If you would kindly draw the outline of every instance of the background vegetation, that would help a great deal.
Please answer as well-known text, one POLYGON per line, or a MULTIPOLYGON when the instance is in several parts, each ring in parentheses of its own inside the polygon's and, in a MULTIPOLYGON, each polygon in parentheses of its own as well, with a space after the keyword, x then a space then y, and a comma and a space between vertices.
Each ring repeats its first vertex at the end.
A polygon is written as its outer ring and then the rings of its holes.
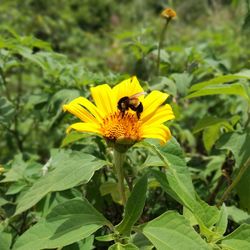
MULTIPOLYGON (((106 249, 112 245, 118 248, 118 244, 126 249, 152 249, 152 244, 159 249, 249 249, 250 239, 250 188, 249 184, 250 176, 250 120, 249 61, 250 8, 249 1, 232 0, 194 1, 175 1, 131 0, 127 1, 105 0, 71 0, 23 0, 2 0, 0 7, 0 171, 0 218, 0 249, 36 249, 61 247, 65 249, 106 249), (171 216, 178 216, 181 224, 190 223, 201 236, 193 248, 184 242, 179 246, 174 241, 175 248, 160 245, 149 237, 150 223, 145 226, 144 236, 134 229, 133 240, 121 238, 114 234, 108 238, 103 237, 112 231, 109 222, 116 226, 123 217, 116 190, 115 177, 110 166, 113 154, 101 138, 75 133, 66 136, 65 129, 75 118, 62 113, 62 105, 81 95, 90 98, 89 87, 106 82, 112 86, 131 75, 136 75, 145 89, 149 91, 156 89, 169 93, 171 97, 169 101, 177 118, 168 124, 175 138, 159 153, 164 155, 180 183, 174 184, 167 180, 162 168, 165 164, 155 157, 151 143, 136 146, 128 152, 125 170, 131 184, 137 183, 145 187, 145 178, 137 182, 141 176, 148 173, 148 188, 136 188, 131 199, 135 199, 138 190, 147 190, 141 213, 134 217, 133 226, 140 217, 136 225, 146 223, 169 210, 165 222, 171 226, 171 216), (63 212, 62 209, 75 203, 76 208, 89 214, 97 213, 99 223, 94 229, 77 227, 80 233, 73 231, 76 238, 68 236, 52 240, 38 233, 48 228, 47 223, 56 218, 56 214, 70 213, 70 207, 63 212), (177 11, 177 18, 170 23, 161 55, 160 74, 156 70, 157 51, 160 33, 165 23, 159 13, 168 5, 177 11), (26 231, 38 222, 39 226, 36 233, 44 242, 37 243, 26 231), (70 175, 71 169, 78 170, 79 179, 61 179, 70 175), (193 210, 189 196, 194 197, 201 207, 193 210), (186 183, 184 175, 191 176, 193 184, 186 183), (78 204, 80 196, 87 205, 78 204), (198 216, 198 210, 210 218, 198 216), (183 190, 188 190, 187 196, 182 196, 183 190), (103 214, 109 221, 105 220, 97 211, 103 214), (89 229, 91 234, 81 235, 89 229), (224 201, 221 211, 216 208, 221 206, 224 201), (209 221, 216 217, 216 221, 209 221), (43 230, 41 224, 45 222, 43 230)), ((78 218, 72 218, 71 224, 75 224, 78 218)), ((127 236, 118 226, 118 232, 127 236)), ((197 236, 190 236, 194 243, 197 236)))

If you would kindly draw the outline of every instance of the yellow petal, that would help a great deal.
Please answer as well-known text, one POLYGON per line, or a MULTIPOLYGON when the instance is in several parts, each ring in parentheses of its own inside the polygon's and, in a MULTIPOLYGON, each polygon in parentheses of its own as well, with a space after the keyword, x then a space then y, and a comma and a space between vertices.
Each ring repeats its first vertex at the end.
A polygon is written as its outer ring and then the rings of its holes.
POLYGON ((163 144, 167 142, 167 141, 171 139, 171 133, 167 126, 161 125, 159 126, 149 126, 142 128, 142 137, 145 138, 152 138, 159 139, 163 144))
MULTIPOLYGON (((123 97, 127 96, 129 97, 133 95, 144 91, 139 82, 136 76, 133 76, 123 81, 115 86, 112 90, 113 91, 116 104, 117 104, 119 100, 123 97)), ((138 99, 142 100, 143 98, 143 96, 142 96, 138 99)))
POLYGON ((168 104, 167 104, 163 106, 158 108, 156 112, 151 115, 153 116, 148 117, 147 121, 145 118, 143 120, 142 118, 143 124, 142 126, 153 125, 161 124, 169 120, 171 120, 175 118, 173 111, 170 105, 168 104))
POLYGON ((92 103, 87 99, 83 97, 79 97, 75 99, 71 102, 77 104, 78 104, 82 107, 86 109, 90 113, 100 122, 102 122, 102 120, 105 115, 101 110, 100 110, 92 103))
POLYGON ((147 96, 146 97, 142 103, 144 109, 141 115, 141 119, 145 121, 156 111, 159 106, 163 104, 168 97, 169 95, 165 93, 159 92, 161 91, 154 90, 147 96))
POLYGON ((98 134, 101 134, 100 127, 98 125, 91 123, 75 123, 71 125, 67 128, 67 133, 68 133, 73 129, 79 132, 90 132, 98 134))
POLYGON ((96 119, 88 110, 81 106, 79 102, 77 101, 75 101, 76 99, 71 102, 69 104, 63 105, 63 110, 71 113, 80 119, 85 122, 90 122, 97 123, 97 121, 96 119))
POLYGON ((112 113, 117 109, 117 105, 115 102, 112 91, 109 85, 105 84, 101 85, 94 87, 91 88, 91 93, 97 107, 102 113, 106 116, 111 113, 112 113))

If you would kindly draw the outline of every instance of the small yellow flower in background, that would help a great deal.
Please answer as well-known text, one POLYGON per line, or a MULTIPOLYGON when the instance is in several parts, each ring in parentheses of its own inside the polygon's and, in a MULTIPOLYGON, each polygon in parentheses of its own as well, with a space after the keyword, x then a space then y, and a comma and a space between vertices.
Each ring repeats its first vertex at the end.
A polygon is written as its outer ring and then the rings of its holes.
POLYGON ((176 17, 176 13, 173 9, 169 8, 164 9, 161 13, 161 16, 164 18, 169 19, 169 20, 176 17))
POLYGON ((4 167, 0 164, 0 175, 5 172, 5 171, 4 167))
POLYGON ((171 106, 168 104, 163 104, 169 95, 156 90, 153 91, 144 98, 144 94, 142 87, 135 76, 123 81, 112 88, 106 84, 101 85, 91 88, 91 92, 95 105, 87 99, 83 97, 79 97, 70 102, 70 103, 63 106, 63 110, 71 113, 80 119, 82 121, 68 126, 67 132, 73 129, 80 132, 91 132, 103 136, 109 143, 131 145, 145 138, 154 138, 159 139, 161 143, 165 143, 171 138, 171 134, 169 128, 162 124, 166 121, 174 119, 174 115, 171 106), (122 101, 124 100, 128 103, 122 101))

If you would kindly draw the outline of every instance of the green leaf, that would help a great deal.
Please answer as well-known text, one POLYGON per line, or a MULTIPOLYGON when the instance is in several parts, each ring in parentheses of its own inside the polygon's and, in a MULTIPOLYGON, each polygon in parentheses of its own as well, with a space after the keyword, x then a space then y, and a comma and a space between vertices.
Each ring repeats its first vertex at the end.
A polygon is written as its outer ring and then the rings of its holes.
POLYGON ((132 235, 132 240, 133 244, 134 244, 141 250, 151 250, 155 247, 152 244, 145 235, 138 231, 137 233, 136 231, 136 233, 132 235))
POLYGON ((47 217, 29 229, 19 238, 14 246, 14 250, 25 250, 29 249, 36 250, 48 248, 59 248, 71 244, 80 240, 86 238, 101 227, 105 225, 112 226, 108 220, 101 214, 85 199, 84 200, 74 199, 75 200, 70 200, 56 206, 47 217))
POLYGON ((19 214, 35 205, 39 201, 46 195, 51 192, 66 190, 78 185, 81 183, 86 183, 90 180, 93 175, 95 171, 99 169, 107 163, 106 161, 98 160, 92 156, 84 153, 78 152, 74 152, 66 151, 62 150, 57 154, 53 157, 50 164, 53 170, 35 182, 31 188, 22 196, 18 202, 16 211, 15 215, 19 214))
POLYGON ((90 135, 87 133, 80 133, 75 131, 71 131, 73 132, 68 133, 65 138, 64 138, 62 142, 61 147, 64 147, 81 139, 84 138, 88 137, 90 135))
POLYGON ((99 241, 107 242, 115 240, 115 237, 117 237, 113 234, 107 234, 109 235, 98 236, 94 238, 99 241))
POLYGON ((162 173, 155 170, 151 171, 164 190, 165 191, 176 200, 186 207, 192 212, 196 219, 198 223, 203 234, 210 238, 214 235, 217 237, 217 233, 212 232, 210 228, 218 221, 219 217, 219 211, 216 207, 210 206, 206 203, 200 200, 194 189, 191 177, 187 167, 183 153, 178 143, 173 139, 164 146, 158 146, 144 142, 140 143, 139 146, 144 146, 148 148, 152 151, 157 154, 164 164, 166 168, 166 173, 162 173))
POLYGON ((0 198, 0 207, 4 205, 9 203, 10 202, 5 199, 1 197, 0 198))
POLYGON ((172 211, 168 211, 155 219, 149 222, 142 226, 142 232, 153 244, 157 249, 162 250, 184 250, 182 249, 189 250, 187 249, 193 250, 212 249, 206 243, 193 228, 189 223, 187 219, 181 215, 176 212, 172 211))
POLYGON ((215 144, 216 142, 220 137, 222 133, 221 128, 221 124, 217 124, 217 125, 212 126, 205 129, 202 134, 202 138, 203 140, 204 146, 207 152, 211 152, 210 151, 215 144))
POLYGON ((3 232, 0 232, 0 244, 1 250, 8 250, 10 249, 12 237, 11 234, 3 232))
POLYGON ((249 101, 249 97, 245 88, 243 84, 239 83, 236 83, 232 84, 224 84, 209 86, 201 89, 188 95, 186 98, 191 98, 203 96, 212 95, 222 94, 233 95, 239 95, 243 97, 249 101))
POLYGON ((139 250, 139 248, 135 245, 131 243, 126 244, 122 244, 118 242, 119 243, 116 243, 108 248, 108 250, 139 250))
POLYGON ((192 85, 191 89, 190 87, 190 92, 196 91, 204 88, 208 86, 220 84, 231 82, 235 81, 239 79, 246 79, 250 78, 242 74, 241 76, 239 72, 238 74, 232 75, 225 75, 216 77, 210 80, 195 84, 196 85, 192 85))
POLYGON ((15 114, 15 112, 14 105, 5 97, 1 96, 0 99, 0 124, 4 124, 6 126, 10 123, 15 114))
POLYGON ((216 147, 220 149, 226 149, 232 151, 236 161, 236 166, 239 167, 243 165, 247 160, 250 155, 250 129, 248 129, 242 133, 235 132, 229 133, 224 134, 217 143, 216 147))
POLYGON ((239 224, 245 223, 250 224, 250 214, 249 214, 246 212, 234 206, 228 206, 230 207, 226 207, 229 219, 230 219, 239 224))
POLYGON ((178 93, 183 96, 187 94, 188 88, 193 78, 194 77, 186 72, 182 73, 175 73, 171 75, 171 78, 173 78, 175 82, 178 93))
POLYGON ((224 203, 221 207, 219 219, 215 226, 215 227, 214 231, 218 233, 218 234, 222 236, 226 231, 228 222, 228 215, 227 210, 225 205, 224 203))
POLYGON ((221 242, 221 246, 225 249, 235 250, 244 249, 250 249, 250 225, 248 224, 242 224, 234 231, 230 234, 223 238, 221 242))
POLYGON ((177 90, 176 85, 174 81, 166 77, 160 76, 156 77, 154 77, 150 82, 150 86, 152 86, 152 89, 156 90, 160 90, 160 91, 164 89, 166 92, 173 96, 176 96, 177 92, 177 90))
POLYGON ((0 181, 1 183, 10 182, 16 182, 24 179, 24 173, 27 166, 27 165, 22 159, 22 155, 18 154, 19 155, 16 155, 12 162, 10 170, 4 174, 5 176, 5 178, 4 179, 0 181))
POLYGON ((228 129, 229 130, 233 131, 233 128, 228 121, 228 120, 211 116, 206 116, 199 120, 198 122, 195 126, 193 130, 193 133, 196 133, 207 128, 211 126, 218 125, 220 125, 220 127, 224 127, 228 129))
POLYGON ((147 177, 145 174, 136 184, 133 189, 131 194, 126 204, 124 217, 120 224, 116 225, 116 229, 120 234, 129 235, 132 227, 136 222, 139 218, 143 211, 144 206, 146 198, 147 184, 147 177))
MULTIPOLYGON (((118 184, 113 182, 105 182, 100 185, 100 192, 102 196, 109 194, 112 196, 113 201, 119 204, 123 204, 121 202, 121 198, 119 193, 118 184)), ((125 190, 126 196, 129 192, 129 190, 125 188, 125 190)))

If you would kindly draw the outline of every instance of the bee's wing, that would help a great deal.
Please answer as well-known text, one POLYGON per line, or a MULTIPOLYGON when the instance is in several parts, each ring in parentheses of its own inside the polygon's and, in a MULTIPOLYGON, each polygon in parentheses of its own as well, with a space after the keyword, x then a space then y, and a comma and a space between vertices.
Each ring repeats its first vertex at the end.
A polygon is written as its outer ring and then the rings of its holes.
POLYGON ((141 92, 137 93, 129 97, 129 99, 137 98, 141 96, 146 94, 146 92, 141 92))

